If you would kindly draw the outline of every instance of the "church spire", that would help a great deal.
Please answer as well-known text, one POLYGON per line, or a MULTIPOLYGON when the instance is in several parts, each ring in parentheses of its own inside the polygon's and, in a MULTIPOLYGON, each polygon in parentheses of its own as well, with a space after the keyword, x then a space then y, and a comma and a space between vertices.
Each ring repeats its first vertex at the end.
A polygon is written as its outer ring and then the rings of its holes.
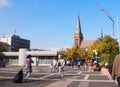
POLYGON ((79 48, 81 44, 81 43, 83 40, 83 36, 81 31, 80 18, 79 16, 78 16, 76 28, 76 31, 74 35, 74 47, 78 46, 79 48))
POLYGON ((80 17, 78 15, 78 18, 76 28, 76 32, 74 33, 78 33, 82 34, 81 29, 80 21, 80 17))

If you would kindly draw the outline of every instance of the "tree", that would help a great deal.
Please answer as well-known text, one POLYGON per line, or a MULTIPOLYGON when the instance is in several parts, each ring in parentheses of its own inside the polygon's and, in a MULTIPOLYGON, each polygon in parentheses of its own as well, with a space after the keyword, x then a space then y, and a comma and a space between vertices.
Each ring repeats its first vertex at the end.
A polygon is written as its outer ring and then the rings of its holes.
POLYGON ((105 35, 103 39, 102 39, 100 43, 99 43, 96 41, 93 45, 88 48, 88 51, 90 56, 94 56, 93 50, 96 50, 100 59, 98 59, 102 62, 107 62, 112 63, 114 59, 115 56, 119 53, 119 49, 117 40, 108 35, 106 35, 106 37, 105 35))
POLYGON ((113 37, 107 36, 106 35, 103 39, 103 40, 101 44, 105 47, 101 50, 101 56, 102 54, 102 53, 106 53, 108 56, 108 62, 112 63, 114 59, 115 56, 119 53, 119 49, 117 40, 112 38, 113 37))
POLYGON ((3 61, 4 54, 1 52, 6 51, 6 49, 1 43, 0 45, 0 60, 3 61))
POLYGON ((83 50, 78 47, 72 47, 74 48, 70 48, 65 51, 60 51, 59 54, 64 54, 65 55, 65 59, 68 60, 73 60, 71 59, 75 60, 79 60, 85 58, 85 54, 84 50, 83 50))

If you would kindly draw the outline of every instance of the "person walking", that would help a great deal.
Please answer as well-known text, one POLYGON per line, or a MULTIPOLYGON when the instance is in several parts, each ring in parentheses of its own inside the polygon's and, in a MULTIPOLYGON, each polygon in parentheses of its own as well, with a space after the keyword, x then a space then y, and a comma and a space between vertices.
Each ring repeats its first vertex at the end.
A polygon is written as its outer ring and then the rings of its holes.
POLYGON ((72 58, 71 65, 73 69, 75 65, 75 63, 73 59, 72 58))
POLYGON ((57 58, 55 56, 52 61, 52 72, 57 71, 57 58))
POLYGON ((32 63, 34 63, 31 57, 31 55, 28 55, 25 61, 25 69, 26 71, 25 78, 23 79, 27 80, 31 74, 32 72, 32 63))
POLYGON ((89 56, 86 61, 88 69, 89 72, 93 72, 93 63, 91 58, 89 56))
POLYGON ((116 56, 113 63, 112 70, 112 79, 115 80, 116 78, 118 85, 118 87, 120 87, 120 54, 116 56))
POLYGON ((58 60, 58 71, 59 75, 58 76, 59 78, 63 77, 63 71, 65 63, 65 61, 61 55, 58 60))
POLYGON ((79 59, 78 61, 77 59, 77 64, 79 70, 81 65, 80 60, 79 59))

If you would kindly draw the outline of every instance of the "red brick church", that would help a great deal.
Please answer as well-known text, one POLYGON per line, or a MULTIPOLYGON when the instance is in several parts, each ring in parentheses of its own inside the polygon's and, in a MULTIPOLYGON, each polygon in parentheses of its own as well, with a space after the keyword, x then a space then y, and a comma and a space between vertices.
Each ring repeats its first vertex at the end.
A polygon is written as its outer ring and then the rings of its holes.
POLYGON ((95 40, 82 40, 84 39, 83 36, 81 29, 80 18, 79 16, 78 16, 76 28, 76 31, 74 35, 74 47, 78 46, 78 47, 82 48, 86 48, 92 45, 95 40))

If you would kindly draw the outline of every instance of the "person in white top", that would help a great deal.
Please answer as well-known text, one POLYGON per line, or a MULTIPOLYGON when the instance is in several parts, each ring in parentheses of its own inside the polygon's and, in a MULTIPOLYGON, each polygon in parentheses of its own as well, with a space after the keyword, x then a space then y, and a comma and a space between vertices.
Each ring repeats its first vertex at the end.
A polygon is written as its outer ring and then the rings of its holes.
POLYGON ((52 72, 57 71, 57 59, 58 58, 54 57, 51 64, 52 72))
POLYGON ((58 70, 59 72, 58 77, 63 77, 63 70, 65 65, 65 61, 61 55, 58 60, 58 70))

